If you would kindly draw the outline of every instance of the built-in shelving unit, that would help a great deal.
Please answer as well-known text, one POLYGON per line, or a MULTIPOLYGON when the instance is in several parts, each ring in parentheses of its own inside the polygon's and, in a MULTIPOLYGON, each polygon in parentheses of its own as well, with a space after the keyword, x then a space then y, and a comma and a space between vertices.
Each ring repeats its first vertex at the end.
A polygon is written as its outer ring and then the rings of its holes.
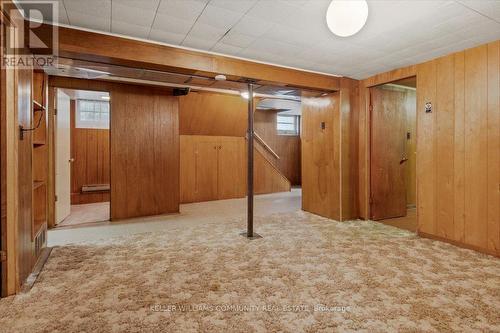
POLYGON ((47 75, 42 71, 34 69, 32 83, 32 166, 33 191, 32 204, 32 238, 34 243, 33 252, 35 260, 38 256, 45 243, 45 235, 47 228, 47 198, 48 164, 47 127, 47 92, 47 75))

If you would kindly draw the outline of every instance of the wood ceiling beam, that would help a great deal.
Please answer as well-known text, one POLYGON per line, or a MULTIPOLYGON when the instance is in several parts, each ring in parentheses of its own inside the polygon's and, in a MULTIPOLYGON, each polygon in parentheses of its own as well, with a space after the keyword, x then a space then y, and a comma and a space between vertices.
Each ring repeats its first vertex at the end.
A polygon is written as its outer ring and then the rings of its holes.
POLYGON ((238 59, 147 42, 110 35, 63 27, 59 27, 59 55, 74 59, 99 62, 109 64, 167 71, 172 71, 189 74, 210 75, 223 74, 231 78, 248 78, 279 85, 289 85, 298 87, 325 90, 339 90, 342 78, 333 76, 314 73, 238 59))

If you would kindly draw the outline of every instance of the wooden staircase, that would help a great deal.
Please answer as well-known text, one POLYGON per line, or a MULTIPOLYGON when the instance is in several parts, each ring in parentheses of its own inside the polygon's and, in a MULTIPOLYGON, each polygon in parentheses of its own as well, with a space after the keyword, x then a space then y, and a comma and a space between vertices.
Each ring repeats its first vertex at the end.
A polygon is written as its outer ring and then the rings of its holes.
POLYGON ((255 194, 261 194, 291 191, 291 183, 278 168, 277 163, 280 158, 268 144, 256 133, 254 133, 254 190, 255 194))

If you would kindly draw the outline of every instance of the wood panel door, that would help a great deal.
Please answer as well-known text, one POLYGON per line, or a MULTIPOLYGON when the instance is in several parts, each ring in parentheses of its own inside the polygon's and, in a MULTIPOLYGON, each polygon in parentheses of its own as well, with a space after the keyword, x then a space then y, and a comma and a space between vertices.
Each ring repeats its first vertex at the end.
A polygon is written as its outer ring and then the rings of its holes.
POLYGON ((56 160, 55 167, 56 186, 55 187, 57 199, 55 208, 56 224, 62 222, 66 217, 70 215, 71 200, 71 194, 70 147, 71 136, 70 129, 70 97, 62 91, 58 89, 57 92, 57 110, 55 138, 55 156, 56 160))
POLYGON ((407 160, 405 149, 406 145, 406 114, 404 107, 406 97, 405 92, 386 89, 379 87, 370 88, 371 110, 371 219, 376 220, 405 216, 407 203, 406 198, 405 171, 405 164, 407 160))
POLYGON ((227 199, 241 197, 245 196, 246 190, 246 184, 245 147, 246 142, 244 138, 237 137, 233 138, 226 137, 220 139, 218 147, 218 199, 227 199))

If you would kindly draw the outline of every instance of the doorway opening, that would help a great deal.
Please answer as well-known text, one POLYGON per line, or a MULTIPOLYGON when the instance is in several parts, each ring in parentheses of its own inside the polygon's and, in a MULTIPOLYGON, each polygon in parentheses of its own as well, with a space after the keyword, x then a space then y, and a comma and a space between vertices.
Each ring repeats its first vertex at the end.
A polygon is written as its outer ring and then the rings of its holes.
POLYGON ((408 78, 370 88, 370 115, 371 119, 370 162, 370 219, 414 232, 417 232, 416 204, 416 77, 408 78))
MULTIPOLYGON (((274 85, 268 82, 251 82, 245 78, 232 78, 224 80, 217 80, 211 76, 159 71, 76 60, 60 57, 58 67, 46 67, 46 71, 53 80, 51 84, 55 87, 76 89, 80 85, 73 85, 68 82, 74 79, 98 80, 109 85, 129 85, 172 89, 172 94, 178 102, 179 158, 179 210, 181 215, 190 209, 197 209, 194 205, 205 206, 202 202, 255 197, 248 194, 249 144, 249 120, 259 116, 255 115, 267 107, 260 102, 267 100, 277 100, 279 104, 295 102, 294 106, 273 105, 266 108, 276 110, 272 125, 276 137, 295 140, 294 150, 290 151, 290 145, 283 144, 283 153, 279 154, 279 162, 271 163, 272 158, 266 159, 265 154, 259 154, 259 144, 256 136, 252 139, 255 164, 253 182, 254 194, 264 194, 255 199, 257 214, 273 212, 279 207, 279 213, 300 209, 302 195, 300 189, 290 187, 301 185, 301 115, 291 113, 293 109, 300 114, 303 96, 318 98, 330 92, 280 85, 274 85), (281 169, 281 163, 286 164, 287 155, 293 156, 295 177, 285 177, 289 170, 285 168, 281 169), (249 108, 253 110, 254 117, 249 117, 249 108), (249 106, 250 96, 254 102, 253 107, 249 106), (251 85, 253 94, 249 92, 251 85)), ((117 201, 113 198, 111 219, 116 220, 113 212, 119 210, 117 201)), ((224 206, 234 206, 235 202, 213 203, 213 207, 224 206)), ((115 95, 114 108, 115 117, 120 100, 115 95)), ((173 198, 175 194, 173 190, 164 193, 173 198)), ((259 129, 256 125, 253 130, 259 134, 259 129)), ((87 89, 87 84, 79 89, 87 89)), ((113 131, 117 130, 118 126, 113 126, 113 131)), ((112 186, 116 186, 116 182, 112 181, 112 186)), ((264 139, 265 145, 270 146, 264 139)))
POLYGON ((110 217, 110 98, 109 92, 66 89, 57 88, 55 94, 57 109, 55 124, 55 188, 56 194, 55 217, 56 227, 69 227, 98 222, 109 221, 110 217))
POLYGON ((301 103, 300 99, 259 98, 256 103, 256 108, 254 116, 255 122, 256 148, 263 153, 287 180, 293 188, 301 188, 301 156, 300 152, 301 148, 300 140, 301 130, 301 103))

